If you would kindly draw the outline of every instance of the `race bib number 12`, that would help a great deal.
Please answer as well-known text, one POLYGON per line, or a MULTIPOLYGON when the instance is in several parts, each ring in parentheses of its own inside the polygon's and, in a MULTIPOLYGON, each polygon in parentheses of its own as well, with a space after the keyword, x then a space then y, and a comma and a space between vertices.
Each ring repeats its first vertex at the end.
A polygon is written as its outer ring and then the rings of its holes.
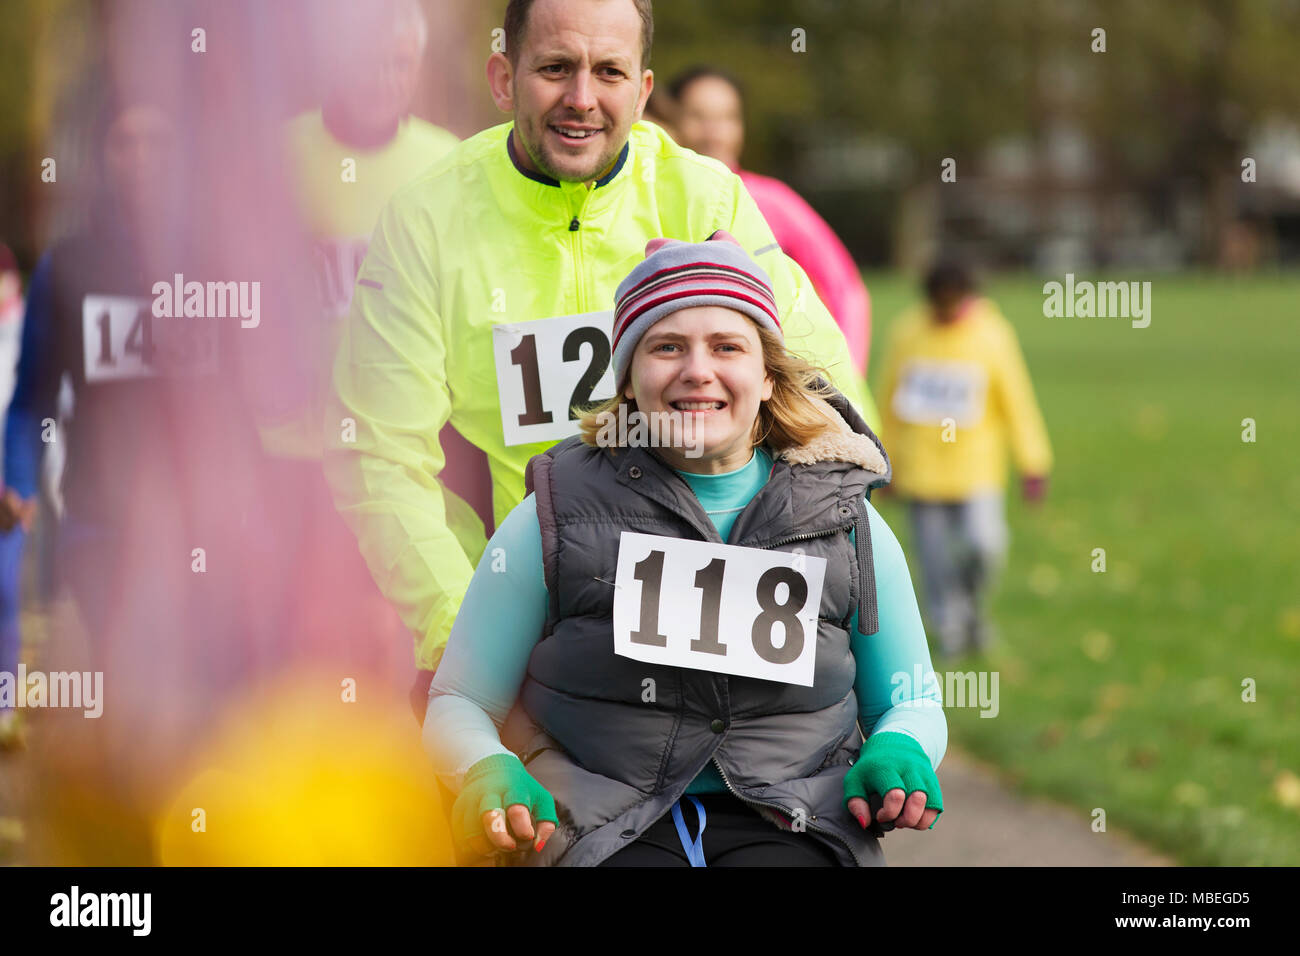
POLYGON ((826 559, 782 552, 627 532, 621 533, 613 614, 615 654, 648 663, 689 668, 806 686, 813 686, 818 615, 826 565, 826 559))
POLYGON ((545 319, 521 324, 493 326, 494 352, 505 446, 563 439, 578 432, 573 406, 590 406, 613 396, 614 384, 610 366, 613 311, 608 311, 545 319))

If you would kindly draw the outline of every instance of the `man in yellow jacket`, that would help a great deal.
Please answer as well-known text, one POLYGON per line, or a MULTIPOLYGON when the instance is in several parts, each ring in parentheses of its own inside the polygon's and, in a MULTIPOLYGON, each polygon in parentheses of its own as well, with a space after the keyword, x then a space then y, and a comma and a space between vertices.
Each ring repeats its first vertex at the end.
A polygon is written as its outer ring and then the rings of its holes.
POLYGON ((1052 460, 1048 438, 1014 329, 991 300, 978 295, 971 273, 958 262, 940 262, 925 277, 926 304, 902 316, 891 331, 882 384, 884 439, 894 467, 893 491, 909 502, 926 591, 927 614, 943 655, 953 657, 968 649, 987 650, 992 638, 982 603, 1005 554, 1008 539, 1004 511, 1008 445, 1022 479, 1025 499, 1038 502, 1044 494, 1052 460))
MULTIPOLYGON (((616 285, 641 258, 647 239, 664 236, 699 243, 721 228, 736 237, 772 277, 788 345, 822 365, 850 400, 861 403, 861 389, 844 338, 803 271, 785 256, 740 180, 722 164, 680 147, 657 127, 638 122, 654 81, 647 64, 653 30, 649 0, 511 0, 505 15, 505 50, 489 57, 488 78, 495 103, 514 120, 471 137, 393 197, 382 215, 363 264, 335 364, 333 401, 325 424, 325 466, 337 507, 354 531, 373 576, 415 635, 417 661, 427 688, 472 575, 472 560, 449 529, 440 475, 447 462, 437 436, 446 422, 487 455, 492 475, 494 517, 499 522, 524 496, 523 471, 529 459, 577 429, 574 408, 612 395, 609 338, 616 285)), ((509 554, 483 555, 505 567, 509 554)))

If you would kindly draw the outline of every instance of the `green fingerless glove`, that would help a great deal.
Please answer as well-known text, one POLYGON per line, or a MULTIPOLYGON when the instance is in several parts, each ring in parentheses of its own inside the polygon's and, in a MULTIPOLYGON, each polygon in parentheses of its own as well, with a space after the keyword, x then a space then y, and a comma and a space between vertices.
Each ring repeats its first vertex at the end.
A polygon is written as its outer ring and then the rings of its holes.
POLYGON ((453 836, 462 851, 468 850, 469 839, 483 834, 482 814, 495 809, 505 810, 518 803, 527 807, 535 823, 546 821, 559 825, 553 796, 530 775, 518 757, 511 754, 494 754, 473 764, 467 772, 460 792, 452 808, 453 836))
MULTIPOLYGON (((942 793, 928 757, 919 743, 911 736, 897 732, 882 732, 871 735, 863 745, 857 761, 850 769, 844 780, 845 804, 855 796, 869 801, 869 794, 875 793, 882 797, 891 790, 902 788, 908 796, 919 789, 927 794, 926 808, 943 811, 942 793)), ((932 829, 938 820, 937 816, 928 829, 932 829)))

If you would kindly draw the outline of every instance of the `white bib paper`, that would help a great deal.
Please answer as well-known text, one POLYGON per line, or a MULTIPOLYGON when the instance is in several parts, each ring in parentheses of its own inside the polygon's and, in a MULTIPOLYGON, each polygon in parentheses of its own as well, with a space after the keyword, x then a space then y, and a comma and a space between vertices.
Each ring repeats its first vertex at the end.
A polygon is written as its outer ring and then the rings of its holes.
POLYGON ((90 383, 157 377, 161 375, 190 376, 215 373, 217 369, 218 347, 216 320, 204 318, 157 318, 152 315, 152 299, 106 295, 87 295, 83 300, 83 340, 85 380, 90 383))
POLYGON ((615 653, 639 661, 808 686, 813 686, 818 616, 826 566, 826 559, 798 554, 627 532, 621 533, 613 614, 615 653))
POLYGON ((986 373, 981 366, 966 362, 916 361, 909 362, 902 372, 893 397, 893 410, 900 420, 913 424, 939 426, 949 417, 960 427, 970 427, 980 422, 984 412, 986 385, 986 373))
POLYGON ((577 419, 570 417, 572 407, 609 399, 614 394, 610 340, 614 312, 604 311, 538 320, 529 323, 496 325, 493 329, 494 353, 505 446, 561 440, 578 432, 577 419))

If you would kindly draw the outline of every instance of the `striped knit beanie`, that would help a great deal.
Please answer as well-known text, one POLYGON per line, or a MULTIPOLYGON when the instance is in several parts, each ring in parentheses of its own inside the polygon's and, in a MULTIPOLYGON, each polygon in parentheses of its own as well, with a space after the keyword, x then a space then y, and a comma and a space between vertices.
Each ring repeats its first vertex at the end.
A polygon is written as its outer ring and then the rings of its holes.
POLYGON ((774 293, 768 275, 748 255, 733 236, 719 229, 703 243, 689 243, 666 238, 655 238, 646 245, 645 257, 617 287, 612 353, 615 382, 621 388, 639 340, 655 322, 681 309, 715 304, 744 313, 762 327, 782 336, 774 293))

